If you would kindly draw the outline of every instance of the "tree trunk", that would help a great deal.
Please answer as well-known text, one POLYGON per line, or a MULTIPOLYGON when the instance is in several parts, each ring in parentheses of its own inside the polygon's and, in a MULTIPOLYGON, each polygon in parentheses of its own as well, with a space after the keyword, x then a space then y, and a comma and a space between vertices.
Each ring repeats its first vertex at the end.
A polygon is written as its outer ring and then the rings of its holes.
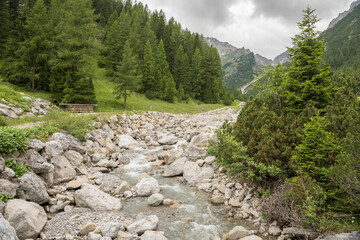
POLYGON ((33 64, 32 71, 33 73, 31 83, 31 91, 35 91, 35 80, 36 66, 34 62, 33 64))
POLYGON ((124 109, 126 112, 126 103, 127 93, 125 89, 124 100, 124 109))

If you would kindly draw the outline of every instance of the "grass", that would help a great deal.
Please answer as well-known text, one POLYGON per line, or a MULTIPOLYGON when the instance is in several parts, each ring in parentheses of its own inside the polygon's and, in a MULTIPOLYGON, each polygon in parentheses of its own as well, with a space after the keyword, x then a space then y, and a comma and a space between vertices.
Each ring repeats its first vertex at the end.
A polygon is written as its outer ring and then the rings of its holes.
POLYGON ((5 95, 17 101, 19 101, 22 96, 24 96, 19 93, 22 93, 27 96, 34 98, 40 98, 51 101, 51 97, 48 92, 40 91, 35 91, 33 92, 25 88, 17 86, 13 84, 6 82, 4 82, 0 80, 0 98, 4 98, 3 96, 5 95))
MULTIPOLYGON (((196 113, 208 111, 219 108, 226 107, 221 104, 197 104, 196 102, 182 103, 184 102, 170 103, 156 99, 151 100, 147 98, 141 94, 133 93, 127 100, 127 109, 130 111, 154 111, 174 113, 196 113)), ((113 92, 115 85, 106 75, 106 69, 97 67, 95 63, 93 63, 94 75, 94 85, 98 106, 94 108, 96 112, 123 112, 123 99, 115 100, 115 95, 113 95, 113 92)))

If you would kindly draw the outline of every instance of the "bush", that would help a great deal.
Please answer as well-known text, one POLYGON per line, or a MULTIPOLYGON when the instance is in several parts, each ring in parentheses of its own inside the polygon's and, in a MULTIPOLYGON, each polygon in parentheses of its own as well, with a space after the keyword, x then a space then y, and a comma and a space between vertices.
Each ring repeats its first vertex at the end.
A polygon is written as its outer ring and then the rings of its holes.
POLYGON ((12 198, 7 194, 6 193, 4 194, 0 194, 0 201, 3 201, 5 203, 10 199, 12 198))
POLYGON ((4 116, 0 116, 0 127, 2 127, 7 126, 7 124, 3 117, 4 116))
POLYGON ((97 116, 90 114, 87 115, 83 114, 78 114, 67 112, 63 112, 49 111, 45 118, 47 125, 51 125, 58 129, 66 130, 67 132, 80 140, 84 140, 85 135, 89 132, 95 128, 93 124, 97 117, 97 116))
POLYGON ((10 168, 15 172, 15 176, 18 178, 22 176, 26 173, 28 172, 32 172, 32 169, 30 167, 23 165, 17 163, 15 159, 10 158, 6 160, 5 165, 6 167, 10 168))
POLYGON ((28 146, 29 139, 26 135, 25 131, 18 129, 7 127, 4 127, 0 128, 0 153, 10 154, 14 152, 15 151, 23 151, 27 150, 28 146))

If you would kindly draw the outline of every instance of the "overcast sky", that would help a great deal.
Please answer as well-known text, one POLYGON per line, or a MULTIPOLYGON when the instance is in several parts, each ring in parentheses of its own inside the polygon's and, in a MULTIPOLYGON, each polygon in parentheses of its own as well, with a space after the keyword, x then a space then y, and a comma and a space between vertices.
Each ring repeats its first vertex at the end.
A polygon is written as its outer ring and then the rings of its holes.
POLYGON ((161 9, 165 12, 168 20, 172 16, 186 28, 194 32, 199 32, 205 36, 214 37, 221 41, 227 42, 239 48, 244 47, 271 59, 286 50, 286 46, 291 46, 291 38, 299 31, 296 23, 302 20, 302 11, 308 4, 317 10, 317 15, 321 20, 318 25, 318 30, 325 30, 331 20, 338 16, 339 13, 349 9, 350 5, 354 0, 137 0, 148 5, 151 10, 161 9))

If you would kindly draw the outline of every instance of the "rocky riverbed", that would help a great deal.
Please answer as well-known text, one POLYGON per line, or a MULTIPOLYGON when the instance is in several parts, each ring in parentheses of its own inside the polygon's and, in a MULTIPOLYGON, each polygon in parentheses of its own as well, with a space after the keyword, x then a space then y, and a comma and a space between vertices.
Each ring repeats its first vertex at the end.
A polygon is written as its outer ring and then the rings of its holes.
POLYGON ((31 167, 34 171, 17 178, 12 170, 4 167, 4 159, 0 157, 0 193, 6 193, 13 198, 5 204, 0 201, 0 239, 8 240, 25 239, 52 239, 123 240, 127 239, 156 240, 196 239, 205 240, 227 239, 231 240, 286 239, 309 236, 309 232, 296 228, 281 228, 275 223, 266 223, 261 217, 261 201, 258 197, 257 190, 249 185, 232 180, 227 177, 223 168, 216 166, 214 157, 206 155, 206 148, 209 140, 217 140, 214 131, 226 120, 235 122, 238 110, 228 108, 195 115, 177 115, 154 112, 107 117, 96 123, 96 129, 87 135, 84 142, 64 133, 56 133, 47 141, 31 140, 28 150, 23 154, 16 154, 17 161, 31 167))

